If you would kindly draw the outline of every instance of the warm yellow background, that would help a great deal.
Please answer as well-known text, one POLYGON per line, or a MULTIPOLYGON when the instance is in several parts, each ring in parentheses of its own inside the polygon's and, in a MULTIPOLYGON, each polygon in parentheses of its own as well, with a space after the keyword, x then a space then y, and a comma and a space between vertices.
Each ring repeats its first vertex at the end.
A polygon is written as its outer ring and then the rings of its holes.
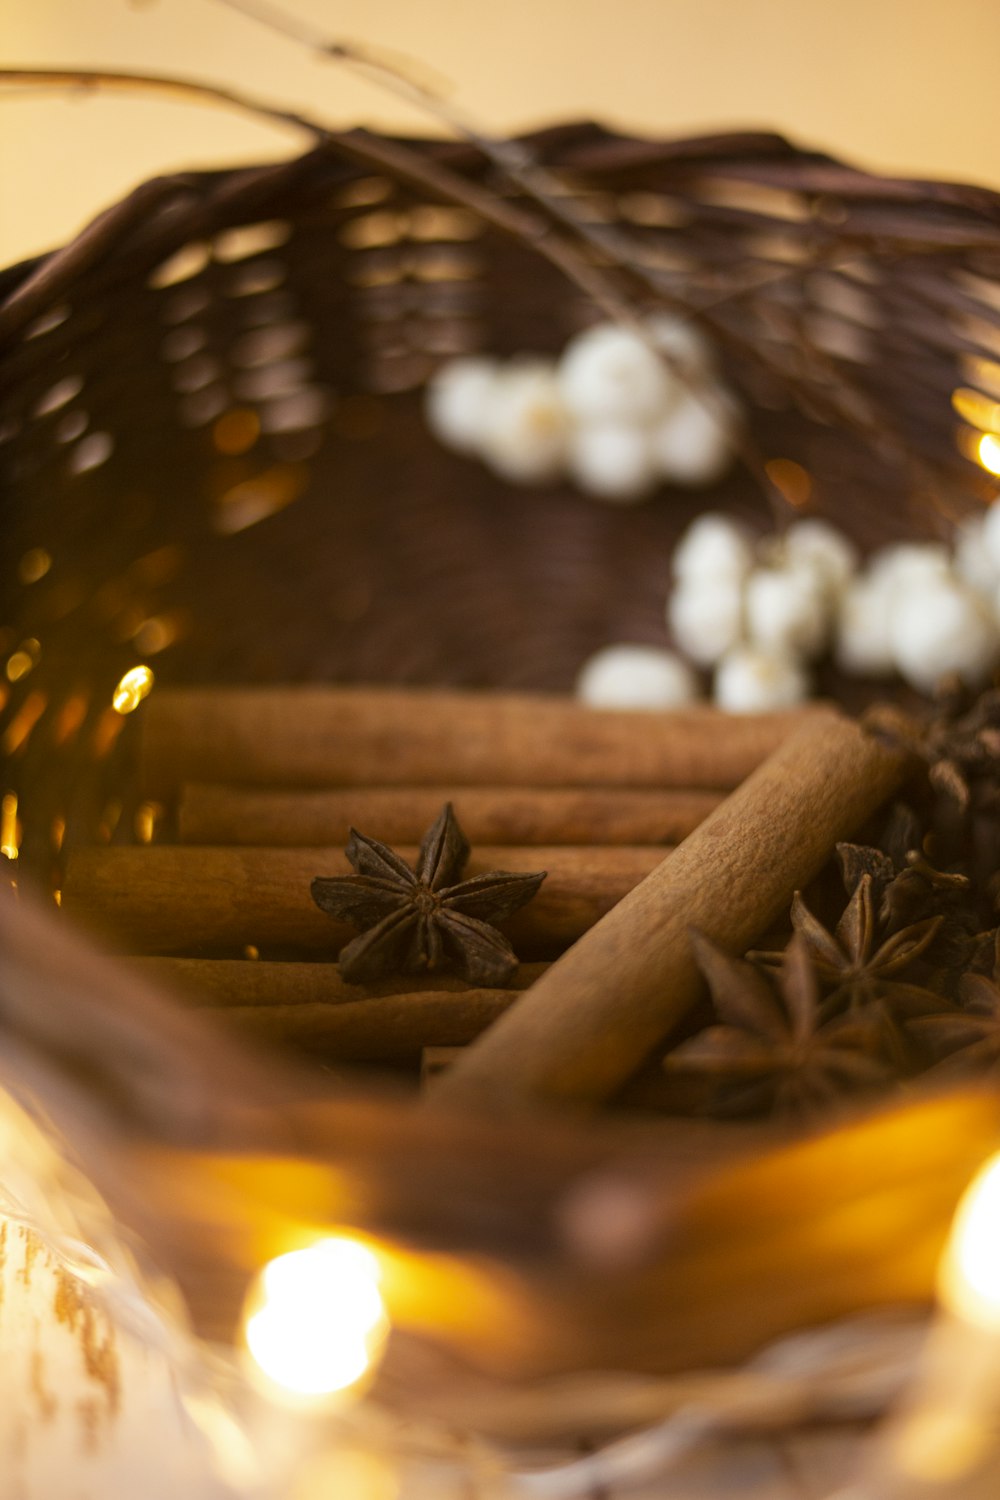
MULTIPOLYGON (((585 115, 651 132, 678 134, 737 124, 771 126, 875 167, 921 174, 968 178, 1000 186, 1000 136, 996 106, 1000 63, 1000 0, 492 0, 288 0, 298 13, 344 36, 391 48, 431 66, 453 84, 457 101, 491 130, 509 130, 585 115)), ((202 107, 126 99, 7 98, 0 116, 0 265, 54 245, 138 181, 174 167, 256 160, 296 151, 297 136, 202 107)), ((211 0, 0 0, 0 62, 171 70, 248 88, 340 123, 359 122, 423 128, 419 116, 330 65, 322 65, 211 0)))

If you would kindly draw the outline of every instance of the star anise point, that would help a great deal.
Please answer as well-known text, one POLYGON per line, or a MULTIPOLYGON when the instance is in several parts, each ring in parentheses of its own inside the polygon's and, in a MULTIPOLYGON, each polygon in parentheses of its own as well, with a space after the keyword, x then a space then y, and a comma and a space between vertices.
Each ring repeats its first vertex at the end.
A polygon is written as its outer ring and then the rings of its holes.
POLYGON ((310 886, 313 901, 326 913, 363 929, 340 953, 341 975, 350 983, 370 983, 399 974, 451 969, 474 984, 498 988, 511 982, 519 962, 507 938, 492 925, 509 917, 534 897, 546 874, 492 871, 466 879, 461 878, 471 850, 449 801, 423 837, 414 869, 389 847, 351 827, 345 852, 356 874, 336 877, 315 877, 310 886))

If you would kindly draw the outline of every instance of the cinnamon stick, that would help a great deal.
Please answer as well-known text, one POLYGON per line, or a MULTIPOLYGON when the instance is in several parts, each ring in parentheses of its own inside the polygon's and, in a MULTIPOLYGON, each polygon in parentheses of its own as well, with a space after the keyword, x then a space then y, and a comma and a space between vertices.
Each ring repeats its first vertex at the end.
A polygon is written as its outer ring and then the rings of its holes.
MULTIPOLYGON (((408 996, 425 991, 469 993, 468 983, 449 974, 409 975, 361 986, 344 982, 336 964, 320 962, 289 962, 163 957, 136 957, 130 960, 130 968, 145 980, 168 988, 189 1004, 210 1007, 265 1007, 333 1005, 396 995, 408 996)), ((527 987, 544 972, 544 964, 521 964, 510 986, 515 990, 527 987)))
MULTIPOLYGON (((357 933, 355 928, 327 917, 312 901, 309 885, 314 876, 352 874, 342 849, 269 849, 157 846, 146 848, 117 847, 79 850, 69 856, 63 888, 63 910, 95 928, 126 952, 171 954, 240 949, 249 944, 334 954, 357 933)), ((664 849, 641 846, 559 848, 481 845, 473 854, 467 873, 470 877, 489 870, 549 871, 538 895, 503 927, 521 958, 551 957, 575 940, 661 862, 664 849)), ((416 848, 398 850, 412 864, 416 848)))
MULTIPOLYGON (((628 1080, 612 1102, 612 1108, 649 1113, 671 1114, 678 1127, 688 1128, 695 1122, 689 1117, 698 1115, 698 1100, 685 1094, 658 1062, 652 1062, 628 1080)), ((464 1043, 436 1043, 425 1046, 421 1054, 420 1081, 425 1089, 464 1055, 468 1045, 475 1038, 471 1037, 464 1043)), ((742 1131, 747 1128, 745 1121, 741 1121, 732 1127, 742 1131)), ((515 996, 508 995, 508 1003, 513 1003, 515 996)))
POLYGON ((144 705, 142 725, 143 784, 149 796, 166 797, 184 782, 216 782, 293 787, 369 786, 376 775, 382 785, 610 786, 730 789, 771 752, 810 710, 732 717, 704 705, 670 713, 594 710, 566 698, 364 688, 286 687, 275 688, 159 690, 144 705))
POLYGON ((182 787, 179 808, 179 837, 183 843, 280 847, 344 844, 353 825, 391 846, 419 842, 445 802, 451 801, 464 832, 472 843, 556 844, 675 844, 687 836, 720 802, 722 793, 695 789, 555 788, 521 787, 361 787, 348 789, 290 790, 195 782, 182 787))
POLYGON ((280 1006, 229 1006, 205 1012, 221 1023, 263 1041, 291 1044, 302 1050, 321 1052, 326 1060, 371 1065, 395 1065, 418 1062, 425 1046, 459 1046, 474 1040, 514 1002, 517 991, 470 989, 463 992, 426 991, 330 1004, 314 1003, 280 1006))
POLYGON ((776 919, 793 894, 819 871, 838 841, 851 835, 900 783, 905 758, 835 712, 826 711, 803 726, 642 883, 565 954, 435 1085, 434 1096, 453 1102, 501 1107, 553 1100, 592 1102, 609 1097, 665 1037, 702 991, 689 934, 696 927, 729 950, 741 952, 776 919))

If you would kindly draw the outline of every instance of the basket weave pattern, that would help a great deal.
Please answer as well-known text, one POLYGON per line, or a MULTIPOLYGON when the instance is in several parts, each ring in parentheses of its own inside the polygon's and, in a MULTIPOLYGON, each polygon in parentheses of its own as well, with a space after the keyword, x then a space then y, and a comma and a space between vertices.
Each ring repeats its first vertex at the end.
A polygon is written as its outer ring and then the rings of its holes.
MULTIPOLYGON (((4 657, 27 641, 35 664, 6 686, 0 737, 24 824, 23 858, 45 868, 53 816, 68 819, 67 837, 92 835, 121 789, 106 706, 116 678, 138 660, 150 660, 160 681, 374 681, 565 689, 587 654, 612 640, 660 641, 668 546, 696 509, 708 503, 750 512, 761 505, 752 479, 740 472, 706 496, 671 493, 626 511, 588 502, 567 486, 522 493, 436 445, 423 424, 419 388, 439 362, 457 352, 554 352, 595 313, 578 290, 537 252, 410 180, 375 171, 345 146, 268 168, 176 176, 145 185, 64 251, 0 280, 4 386, 0 440, 3 485, 4 657)), ((593 126, 568 126, 532 139, 533 152, 572 186, 573 211, 599 232, 612 232, 622 262, 607 272, 637 307, 685 304, 715 341, 764 457, 793 457, 814 474, 814 500, 866 543, 933 527, 983 496, 985 477, 958 450, 952 391, 977 386, 985 403, 997 374, 1000 199, 985 191, 874 178, 768 135, 732 135, 671 144, 620 138, 593 126)), ((479 154, 464 146, 422 143, 406 148, 471 182, 497 186, 479 154)))

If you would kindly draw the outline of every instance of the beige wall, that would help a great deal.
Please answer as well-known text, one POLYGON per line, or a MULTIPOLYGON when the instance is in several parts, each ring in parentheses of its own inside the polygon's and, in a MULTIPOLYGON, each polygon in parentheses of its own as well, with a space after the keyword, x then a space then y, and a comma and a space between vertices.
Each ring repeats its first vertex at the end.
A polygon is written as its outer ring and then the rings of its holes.
MULTIPOLYGON (((995 103, 1000 64, 1000 0, 641 0, 370 0, 287 0, 299 13, 343 35, 393 49, 434 68, 455 84, 455 98, 489 129, 504 130, 586 115, 652 132, 678 134, 736 124, 770 126, 877 167, 921 174, 970 178, 1000 186, 1000 148, 995 103)), ((138 99, 64 99, 49 95, 0 99, 0 265, 63 241, 103 206, 146 177, 177 167, 264 159, 297 150, 295 135, 206 108, 138 99)), ((170 70, 255 90, 333 120, 421 127, 420 117, 334 67, 322 65, 209 0, 0 0, 0 60, 7 65, 34 63, 170 70)))

